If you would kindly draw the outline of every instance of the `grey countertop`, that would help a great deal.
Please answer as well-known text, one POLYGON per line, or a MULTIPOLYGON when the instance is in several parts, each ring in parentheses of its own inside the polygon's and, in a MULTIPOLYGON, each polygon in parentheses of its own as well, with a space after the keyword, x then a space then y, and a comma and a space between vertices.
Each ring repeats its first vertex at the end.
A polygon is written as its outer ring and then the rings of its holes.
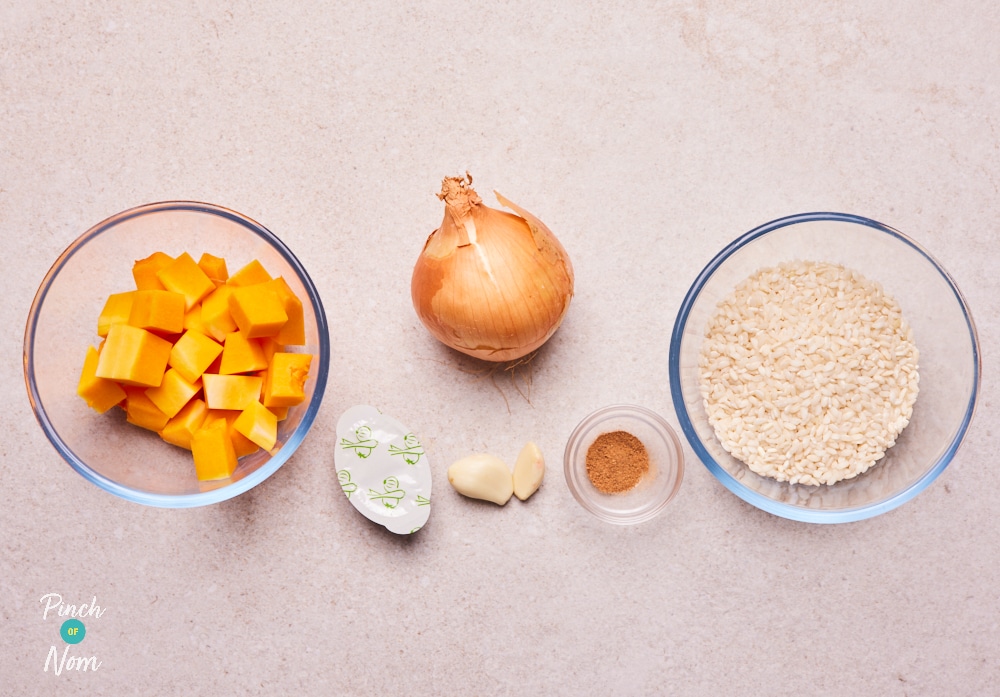
POLYGON ((999 503, 993 491, 999 392, 992 378, 1000 327, 996 209, 1000 176, 1000 9, 994 2, 635 3, 431 2, 322 3, 252 2, 78 2, 0 3, 0 241, 3 263, 0 447, 0 681, 3 694, 788 695, 1000 695, 999 503), (666 374, 669 335, 681 299, 697 273, 721 247, 748 229, 783 215, 814 210, 846 211, 879 220, 917 239, 952 273, 977 320, 985 374, 976 419, 955 461, 929 489, 899 509, 861 523, 818 527, 773 517, 729 494, 684 446, 688 469, 678 498, 652 522, 624 529, 591 519, 568 494, 560 464, 570 430, 591 410, 616 401, 644 404, 676 426, 666 374), (313 429, 295 456, 268 481, 235 500, 193 510, 161 510, 119 500, 76 475, 47 443, 26 399, 21 360, 23 327, 35 289, 59 253, 88 227, 122 209, 167 198, 209 201, 240 211, 269 227, 297 253, 319 288, 331 326, 333 357, 327 393, 313 429), (425 238, 441 220, 440 179, 469 170, 490 204, 494 188, 546 221, 573 257, 577 292, 563 326, 531 366, 529 400, 504 375, 485 380, 423 330, 410 304, 409 277, 425 238), (436 499, 428 525, 412 538, 395 537, 361 518, 339 491, 332 461, 337 417, 354 404, 374 404, 421 434, 433 467, 436 499), (446 465, 469 452, 490 451, 509 459, 532 438, 551 467, 537 496, 502 508, 463 499, 446 484, 446 465), (103 607, 77 653, 101 661, 97 671, 43 671, 58 626, 39 600, 48 594, 103 607))

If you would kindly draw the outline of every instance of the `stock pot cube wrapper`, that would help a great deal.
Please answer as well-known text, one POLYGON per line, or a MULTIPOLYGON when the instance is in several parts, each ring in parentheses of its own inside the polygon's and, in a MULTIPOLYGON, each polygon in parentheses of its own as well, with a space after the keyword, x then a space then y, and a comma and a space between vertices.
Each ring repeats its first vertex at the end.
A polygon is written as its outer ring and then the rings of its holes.
POLYGON ((348 409, 337 423, 337 445, 334 459, 340 486, 350 502, 363 516, 397 534, 410 534, 422 528, 429 517, 431 498, 431 471, 427 456, 419 439, 400 422, 371 406, 361 405, 348 409))

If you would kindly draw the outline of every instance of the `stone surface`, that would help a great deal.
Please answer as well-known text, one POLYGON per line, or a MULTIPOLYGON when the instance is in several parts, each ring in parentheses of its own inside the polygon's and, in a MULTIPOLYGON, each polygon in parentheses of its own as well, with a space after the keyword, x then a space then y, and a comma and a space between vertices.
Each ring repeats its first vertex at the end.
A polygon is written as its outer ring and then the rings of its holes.
POLYGON ((990 2, 662 3, 325 3, 307 9, 285 2, 78 3, 41 1, 0 4, 0 250, 4 256, 0 384, 8 398, 0 416, 0 628, 0 664, 4 694, 797 695, 983 695, 1000 693, 1000 600, 994 579, 1000 560, 994 448, 1000 395, 993 376, 1000 331, 998 230, 1000 9, 990 2), (846 211, 883 221, 919 240, 953 274, 978 320, 986 376, 975 422, 957 458, 934 485, 904 507, 863 523, 814 527, 765 515, 725 491, 686 447, 687 473, 680 495, 657 520, 627 529, 592 520, 569 496, 559 464, 571 428, 592 409, 614 402, 642 403, 676 423, 668 389, 667 347, 677 307, 696 273, 732 238, 770 219, 811 210, 846 211), (265 483, 234 501, 195 510, 158 510, 119 500, 76 475, 47 443, 24 394, 21 333, 35 289, 59 253, 89 226, 124 208, 165 199, 201 199, 235 209, 265 224, 296 252, 318 285, 332 327, 351 327, 377 316, 379 332, 339 332, 325 401, 312 431, 294 458, 265 483), (439 180, 468 170, 490 204, 493 189, 535 213, 559 236, 576 266, 577 294, 562 328, 530 367, 530 402, 503 375, 475 376, 475 365, 438 345, 419 323, 409 301, 409 273, 426 237, 440 222, 439 180), (434 464, 435 508, 426 528, 404 540, 370 524, 341 495, 332 465, 337 417, 354 404, 375 404, 419 433, 434 464), (551 465, 537 494, 502 508, 463 499, 446 485, 447 464, 471 452, 492 452, 511 462, 527 439, 536 441, 551 465), (70 654, 100 659, 97 672, 43 671, 50 646, 63 650, 55 610, 42 620, 47 593, 105 608, 70 654))

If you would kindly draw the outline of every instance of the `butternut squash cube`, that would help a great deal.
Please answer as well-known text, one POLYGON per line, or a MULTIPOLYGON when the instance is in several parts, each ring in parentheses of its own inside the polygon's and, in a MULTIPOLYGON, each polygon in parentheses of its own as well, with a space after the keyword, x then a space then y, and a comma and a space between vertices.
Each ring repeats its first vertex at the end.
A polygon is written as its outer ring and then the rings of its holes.
POLYGON ((229 434, 238 458, 257 452, 260 448, 257 444, 237 431, 231 422, 229 430, 229 434))
POLYGON ((221 354, 223 347, 211 338, 193 329, 188 329, 174 344, 170 352, 168 362, 171 368, 175 368, 182 377, 192 383, 199 379, 217 357, 221 354))
POLYGON ((165 286, 160 281, 157 275, 160 270, 173 262, 173 258, 163 252, 155 252, 148 257, 134 262, 132 269, 132 274, 138 290, 165 290, 165 286))
POLYGON ((272 337, 262 337, 258 339, 266 360, 266 364, 269 365, 274 354, 283 350, 283 346, 272 337))
POLYGON ((184 330, 194 330, 204 335, 209 335, 210 331, 206 326, 202 320, 202 315, 201 304, 197 304, 186 313, 184 319, 184 330))
POLYGON ((267 283, 276 293, 283 305, 287 318, 286 322, 274 337, 277 342, 284 345, 305 345, 305 328, 303 304, 284 279, 280 276, 267 283))
POLYGON ((126 324, 112 324, 101 350, 95 376, 116 381, 126 385, 149 387, 155 387, 160 384, 171 352, 171 343, 144 329, 126 324))
POLYGON ((218 257, 208 253, 203 253, 199 259, 197 264, 202 270, 217 287, 227 281, 228 277, 228 272, 226 263, 224 258, 218 257))
MULTIPOLYGON (((287 418, 290 407, 268 406, 267 409, 275 415, 277 421, 279 422, 287 418)), ((263 381, 260 400, 263 405, 267 381, 268 370, 266 369, 256 373, 263 381)))
POLYGON ((95 376, 100 354, 97 349, 91 346, 87 350, 82 371, 77 390, 77 394, 83 398, 91 408, 99 413, 103 413, 126 398, 126 393, 116 382, 95 376))
POLYGON ((234 449, 238 458, 257 452, 260 449, 258 445, 249 439, 234 428, 234 424, 241 412, 228 410, 209 410, 209 414, 206 420, 206 424, 210 424, 217 420, 221 419, 226 423, 230 440, 232 441, 234 449))
POLYGON ((203 423, 203 427, 207 427, 211 426, 220 420, 227 421, 227 424, 234 419, 241 412, 226 410, 209 408, 207 411, 205 420, 203 423))
POLYGON ((237 417, 233 424, 235 430, 262 448, 269 451, 274 447, 277 437, 277 421, 276 416, 260 403, 255 401, 237 417))
POLYGON ((169 368, 164 374, 160 385, 146 390, 147 397, 164 413, 170 418, 174 417, 201 389, 201 385, 186 380, 176 368, 169 368))
POLYGON ((272 280, 272 278, 259 261, 254 259, 231 276, 229 278, 227 283, 232 286, 243 286, 259 284, 272 280))
POLYGON ((226 375, 251 372, 261 370, 267 367, 268 363, 261 345, 257 339, 248 339, 239 331, 227 334, 223 347, 220 366, 218 373, 226 375))
POLYGON ((203 423, 208 412, 207 406, 203 400, 196 398, 189 401, 174 417, 170 418, 166 425, 160 430, 159 434, 164 441, 191 451, 191 443, 194 432, 200 428, 203 423))
POLYGON ((275 336, 288 319, 283 303, 270 285, 264 283, 254 285, 234 287, 229 298, 229 310, 239 329, 248 338, 275 336))
POLYGON ((273 356, 265 376, 263 388, 263 405, 269 407, 288 407, 300 404, 305 398, 304 385, 307 379, 312 358, 311 354, 304 354, 281 352, 277 352, 273 356))
POLYGON ((128 323, 132 326, 159 332, 172 334, 181 332, 184 328, 185 308, 185 297, 177 293, 165 290, 136 290, 133 294, 128 323))
POLYGON ((260 377, 239 375, 222 375, 205 373, 202 377, 205 400, 209 409, 220 409, 242 411, 259 398, 263 381, 260 377))
POLYGON ((230 477, 237 467, 237 456, 229 435, 225 419, 213 422, 209 427, 204 425, 193 433, 191 443, 197 478, 201 480, 211 480, 224 479, 230 477))
POLYGON ((232 290, 231 286, 221 285, 201 302, 202 323, 208 328, 208 334, 220 342, 224 341, 226 335, 237 330, 237 326, 231 315, 229 308, 229 300, 232 290))
POLYGON ((219 370, 221 365, 221 351, 220 354, 210 365, 205 371, 206 374, 219 374, 219 370))
POLYGON ((106 337, 111 324, 116 323, 127 323, 130 315, 134 291, 127 291, 129 292, 110 294, 98 318, 98 328, 97 332, 99 336, 106 337))
POLYGON ((130 386, 125 388, 126 394, 126 417, 128 422, 138 426, 158 433, 164 428, 170 418, 160 410, 145 393, 145 389, 130 386))
POLYGON ((263 343, 270 340, 266 338, 260 339, 248 339, 238 330, 227 335, 218 372, 221 374, 254 373, 267 369, 269 362, 263 343))
POLYGON ((166 289, 183 295, 185 299, 185 310, 189 310, 213 291, 216 286, 188 253, 184 252, 169 264, 157 272, 156 276, 166 289))

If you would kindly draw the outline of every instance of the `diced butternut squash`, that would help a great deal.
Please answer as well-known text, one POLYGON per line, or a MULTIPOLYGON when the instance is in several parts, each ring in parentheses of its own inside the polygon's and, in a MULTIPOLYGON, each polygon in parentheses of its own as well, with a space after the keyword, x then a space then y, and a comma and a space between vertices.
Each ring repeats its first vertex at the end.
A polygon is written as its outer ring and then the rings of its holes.
POLYGON ((189 401, 174 417, 170 418, 159 434, 164 441, 191 451, 191 443, 194 432, 200 428, 208 412, 207 406, 203 400, 196 398, 189 401))
POLYGON ((187 311, 215 290, 215 285, 189 254, 185 252, 179 256, 169 264, 157 272, 156 276, 166 289, 184 295, 187 311))
POLYGON ((209 335, 210 331, 202 320, 202 305, 198 304, 185 313, 183 330, 194 330, 205 335, 209 335))
POLYGON ((184 330, 185 306, 184 296, 177 293, 165 290, 138 290, 133 293, 128 323, 133 326, 152 331, 170 334, 180 333, 184 330))
POLYGON ((267 337, 276 335, 289 318, 282 302, 273 288, 267 283, 234 287, 229 298, 229 310, 237 326, 247 338, 267 337))
POLYGON ((230 422, 229 431, 229 435, 238 458, 257 452, 260 448, 257 444, 242 434, 235 430, 234 424, 230 422))
POLYGON ((169 420, 168 416, 153 403, 146 394, 144 389, 130 386, 125 388, 126 394, 126 417, 128 422, 151 431, 158 432, 164 428, 169 420))
POLYGON ((94 409, 102 413, 117 405, 122 407, 130 423, 158 433, 164 441, 191 451, 197 475, 203 487, 224 486, 238 465, 238 459, 263 449, 273 451, 277 443, 279 422, 288 417, 289 409, 303 402, 312 356, 287 352, 285 346, 305 345, 304 306, 283 277, 272 278, 258 260, 251 261, 230 277, 225 260, 205 252, 196 264, 187 252, 175 258, 161 251, 132 264, 136 290, 113 294, 106 301, 98 319, 98 336, 103 338, 97 348, 88 347, 76 392, 94 409))
POLYGON ((275 446, 277 435, 277 417, 260 403, 255 401, 240 414, 234 422, 233 427, 241 434, 265 450, 271 450, 275 446))
POLYGON ((269 365, 274 354, 283 350, 283 346, 272 337, 263 337, 258 340, 262 348, 266 360, 266 364, 269 365))
POLYGON ((77 394, 85 399, 88 405, 99 413, 103 413, 126 398, 126 394, 123 388, 115 381, 95 376, 99 358, 99 351, 93 347, 88 347, 81 376, 78 385, 77 394))
POLYGON ((304 387, 310 369, 312 356, 308 354, 277 352, 273 356, 270 364, 266 372, 263 387, 263 405, 269 407, 289 407, 297 405, 304 401, 305 395, 304 387))
POLYGON ((283 277, 279 276, 266 284, 272 288, 281 301, 287 317, 287 321, 273 338, 277 342, 284 345, 304 345, 306 341, 303 305, 301 301, 291 289, 283 277))
POLYGON ((209 366, 205 371, 205 373, 212 374, 219 374, 221 363, 221 351, 220 354, 209 366))
POLYGON ((202 322, 209 329, 207 333, 220 342, 224 341, 226 335, 237 330, 237 326, 231 315, 229 308, 229 299, 233 288, 227 285, 220 286, 202 301, 201 305, 202 311, 202 322))
POLYGON ((257 444, 252 441, 235 429, 234 425, 241 412, 229 410, 209 410, 209 414, 206 420, 206 424, 210 424, 219 419, 223 420, 227 424, 228 433, 238 458, 257 452, 260 448, 257 444))
POLYGON ((112 324, 109 329, 108 335, 101 350, 95 375, 99 377, 117 381, 126 385, 153 387, 160 385, 171 351, 171 343, 146 330, 126 324, 112 324))
POLYGON ((225 419, 214 422, 210 425, 199 428, 193 435, 191 443, 197 478, 201 480, 211 480, 224 479, 230 477, 237 467, 237 456, 232 441, 229 436, 229 430, 225 419))
POLYGON ((173 262, 174 258, 162 252, 155 252, 147 258, 135 262, 131 271, 138 290, 164 290, 165 287, 156 276, 160 270, 173 262))
POLYGON ((184 378, 176 368, 169 368, 164 374, 160 386, 146 389, 146 394, 157 407, 170 418, 174 417, 201 389, 201 384, 193 383, 184 378))
POLYGON ((218 257, 208 253, 203 253, 197 263, 199 267, 217 287, 227 281, 228 277, 227 265, 224 258, 218 257))
POLYGON ((130 315, 134 291, 127 291, 129 292, 116 293, 109 296, 104 306, 98 319, 98 336, 106 337, 111 324, 116 323, 127 323, 130 315))
POLYGON ((268 363, 261 345, 257 339, 248 339, 238 330, 227 335, 224 343, 219 370, 220 374, 227 375, 257 371, 266 368, 268 363))
POLYGON ((169 365, 174 368, 187 380, 192 383, 199 379, 217 357, 221 355, 223 347, 211 338, 194 330, 187 330, 173 346, 169 355, 169 365))
POLYGON ((205 400, 209 409, 221 409, 242 411, 259 398, 263 381, 260 377, 239 375, 222 375, 205 373, 202 377, 205 400))
POLYGON ((265 270, 263 266, 258 260, 254 259, 235 273, 230 276, 227 283, 232 286, 242 286, 253 285, 267 282, 273 279, 271 275, 265 270))

